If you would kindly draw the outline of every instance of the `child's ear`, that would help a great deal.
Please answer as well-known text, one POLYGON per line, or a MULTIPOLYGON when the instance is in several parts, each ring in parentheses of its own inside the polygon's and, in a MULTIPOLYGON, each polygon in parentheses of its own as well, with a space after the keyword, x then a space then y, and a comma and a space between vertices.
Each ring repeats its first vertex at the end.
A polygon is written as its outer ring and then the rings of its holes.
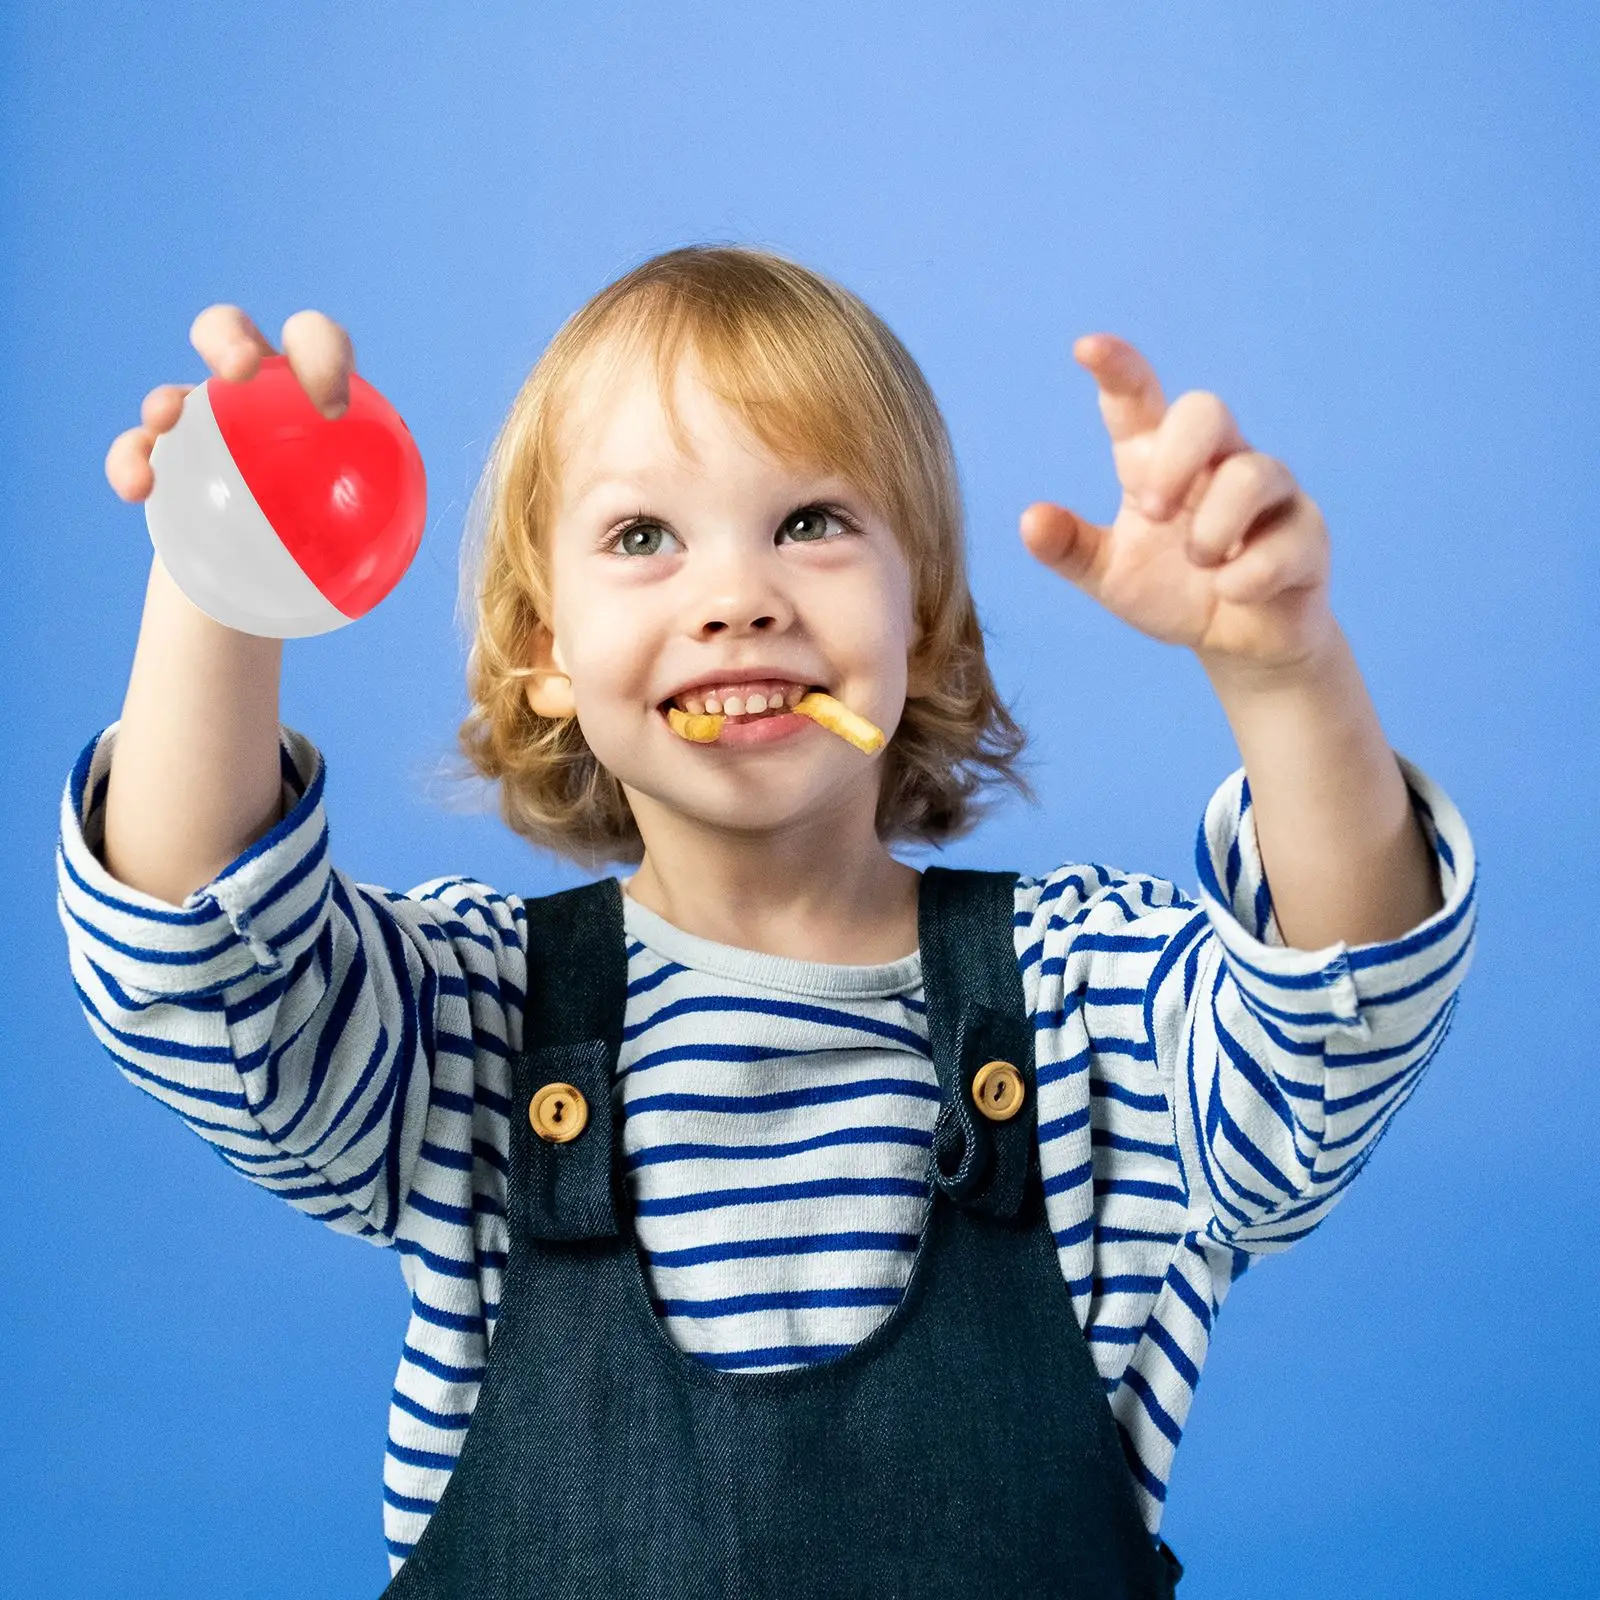
POLYGON ((533 658, 530 664, 535 674, 528 680, 526 693, 530 707, 538 715, 554 719, 570 718, 576 713, 572 688, 559 647, 548 630, 541 625, 535 632, 533 658))

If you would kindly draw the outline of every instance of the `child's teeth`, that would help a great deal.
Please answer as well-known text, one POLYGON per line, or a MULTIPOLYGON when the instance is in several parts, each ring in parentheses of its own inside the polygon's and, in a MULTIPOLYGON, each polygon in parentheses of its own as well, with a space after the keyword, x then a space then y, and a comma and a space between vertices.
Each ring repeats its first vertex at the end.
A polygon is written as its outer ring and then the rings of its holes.
POLYGON ((809 691, 802 685, 791 685, 769 692, 751 692, 747 694, 728 694, 680 695, 675 703, 689 715, 725 715, 731 717, 745 717, 780 712, 797 705, 809 691))

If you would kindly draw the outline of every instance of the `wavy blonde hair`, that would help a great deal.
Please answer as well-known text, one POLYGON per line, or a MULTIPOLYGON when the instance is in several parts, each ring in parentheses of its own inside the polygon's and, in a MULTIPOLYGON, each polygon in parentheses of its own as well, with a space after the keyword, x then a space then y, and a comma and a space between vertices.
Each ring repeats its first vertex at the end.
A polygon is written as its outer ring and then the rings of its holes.
POLYGON ((970 830, 987 810, 979 792, 1003 781, 1032 802, 1035 794, 1017 767, 1027 737, 998 696, 984 656, 983 636, 966 578, 962 508, 954 457, 941 413, 921 371, 894 332, 852 292, 779 254, 749 246, 701 244, 657 254, 605 287, 562 326, 526 379, 492 447, 472 503, 463 544, 457 622, 469 644, 467 678, 470 708, 456 736, 467 766, 451 776, 499 784, 498 811, 511 829, 532 843, 596 870, 604 861, 638 863, 644 846, 622 787, 592 753, 575 718, 551 719, 534 713, 525 695, 537 632, 552 616, 549 538, 559 498, 561 425, 575 377, 588 361, 652 356, 665 414, 681 445, 671 383, 685 347, 694 353, 704 382, 779 460, 843 474, 886 517, 909 560, 918 637, 903 716, 885 751, 875 828, 885 843, 909 840, 938 847, 970 830))

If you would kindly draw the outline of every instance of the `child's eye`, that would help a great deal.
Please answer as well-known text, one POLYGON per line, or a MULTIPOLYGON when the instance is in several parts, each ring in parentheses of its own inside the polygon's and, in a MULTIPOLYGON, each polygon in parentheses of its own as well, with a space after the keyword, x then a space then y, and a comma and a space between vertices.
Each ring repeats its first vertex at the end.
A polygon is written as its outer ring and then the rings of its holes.
POLYGON ((637 519, 625 525, 612 534, 607 546, 623 556, 647 556, 660 553, 662 537, 675 538, 670 532, 657 523, 642 519, 637 519))
MULTIPOLYGON (((780 536, 788 530, 792 542, 826 542, 841 535, 827 532, 829 520, 836 523, 842 531, 848 533, 861 531, 854 520, 839 508, 826 505, 809 505, 792 512, 779 529, 780 536)), ((604 548, 627 557, 656 555, 661 552, 663 538, 676 540, 676 536, 659 523, 639 515, 607 536, 604 548)))
POLYGON ((790 515, 783 527, 795 530, 795 537, 798 542, 824 542, 829 536, 826 531, 827 522, 831 519, 848 532, 856 531, 855 523, 842 512, 831 506, 815 505, 801 508, 790 515))

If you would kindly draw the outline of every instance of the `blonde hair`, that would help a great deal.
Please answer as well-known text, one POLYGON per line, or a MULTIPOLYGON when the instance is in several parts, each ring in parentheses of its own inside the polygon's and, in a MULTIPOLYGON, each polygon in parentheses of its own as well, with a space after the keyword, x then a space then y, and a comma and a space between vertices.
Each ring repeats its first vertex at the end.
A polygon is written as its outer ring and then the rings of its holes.
POLYGON ((559 496, 561 428, 574 377, 592 360, 650 353, 672 437, 683 443, 671 382, 687 345, 706 384, 778 459, 839 473, 868 498, 894 529, 909 562, 918 639, 903 716, 884 753, 876 826, 880 839, 940 845, 970 830, 987 810, 979 791, 1002 782, 1035 799, 1017 764, 1027 738, 994 689, 966 576, 962 510, 955 463, 944 422, 925 378, 897 336, 854 293, 764 248, 695 244, 652 257, 603 289, 562 325, 519 391, 495 441, 474 497, 462 546, 458 625, 474 615, 467 666, 469 710, 456 736, 468 767, 454 776, 499 783, 499 815, 522 838, 595 870, 603 861, 640 862, 644 846, 621 785, 594 757, 575 718, 551 719, 535 714, 525 696, 536 633, 553 616, 549 540, 559 496))

